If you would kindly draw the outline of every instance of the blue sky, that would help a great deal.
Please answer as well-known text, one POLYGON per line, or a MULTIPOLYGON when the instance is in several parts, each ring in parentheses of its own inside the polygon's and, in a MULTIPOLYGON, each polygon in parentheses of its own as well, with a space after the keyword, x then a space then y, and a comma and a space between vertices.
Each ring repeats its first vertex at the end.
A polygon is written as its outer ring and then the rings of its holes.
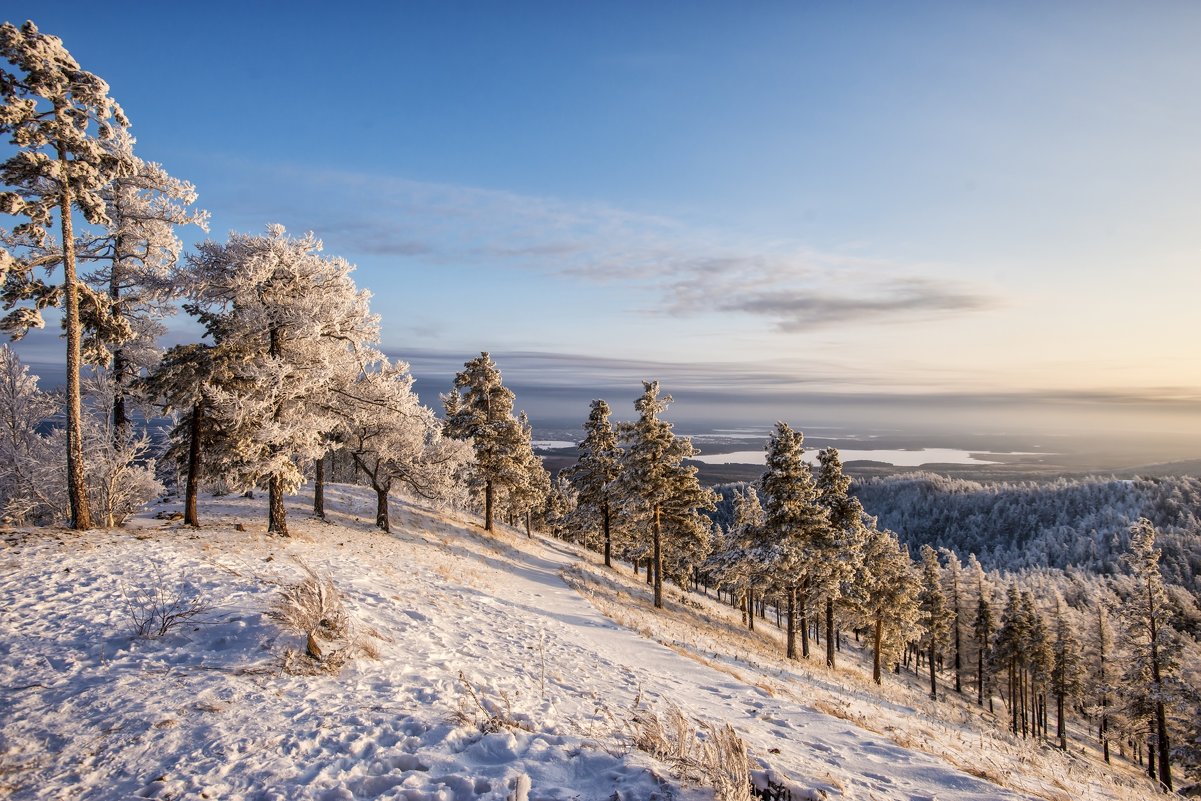
POLYGON ((456 365, 485 349, 530 393, 549 390, 533 407, 572 418, 561 391, 611 390, 653 377, 719 416, 744 409, 743 423, 788 419, 803 427, 807 408, 831 424, 843 399, 856 399, 886 426, 897 421, 935 423, 1020 429, 1099 428, 1201 435, 1201 356, 1195 298, 1201 295, 1201 103, 1200 5, 1193 3, 522 3, 15 3, 5 15, 59 36, 84 67, 104 77, 130 116, 141 155, 196 183, 216 237, 278 223, 323 237, 328 251, 358 263, 357 281, 374 292, 388 350, 411 361, 424 386, 447 385, 456 365))

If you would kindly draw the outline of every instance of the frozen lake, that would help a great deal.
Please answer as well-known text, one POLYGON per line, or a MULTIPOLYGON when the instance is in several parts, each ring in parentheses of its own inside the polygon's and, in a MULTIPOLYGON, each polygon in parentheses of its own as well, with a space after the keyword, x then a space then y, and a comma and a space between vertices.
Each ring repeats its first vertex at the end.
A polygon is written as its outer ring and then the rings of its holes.
MULTIPOLYGON (((1044 454, 976 452, 946 448, 928 448, 913 450, 889 449, 872 450, 838 449, 843 462, 867 460, 890 464, 897 467, 915 467, 931 463, 954 464, 997 464, 1002 462, 988 458, 994 456, 1019 456, 1044 454)), ((750 451, 742 451, 696 456, 694 460, 707 464, 763 464, 765 457, 764 449, 750 451)), ((805 457, 806 462, 816 463, 817 450, 806 450, 805 457)))

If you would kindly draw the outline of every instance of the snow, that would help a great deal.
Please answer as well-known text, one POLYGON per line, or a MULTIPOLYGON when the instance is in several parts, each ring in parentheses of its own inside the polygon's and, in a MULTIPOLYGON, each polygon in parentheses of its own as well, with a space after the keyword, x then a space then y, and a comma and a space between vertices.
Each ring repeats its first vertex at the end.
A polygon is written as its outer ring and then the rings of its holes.
POLYGON ((1104 798, 1142 797, 1135 789, 1109 782, 1083 761, 967 728, 964 722, 936 725, 918 692, 895 686, 880 697, 863 682, 854 664, 836 674, 776 659, 773 632, 746 633, 730 609, 671 587, 666 611, 651 610, 643 582, 624 571, 608 571, 571 546, 503 530, 490 537, 467 518, 394 501, 392 535, 373 530, 374 496, 361 487, 328 486, 329 523, 306 517, 303 497, 292 498, 290 540, 266 536, 264 499, 202 498, 199 532, 157 517, 169 504, 134 518, 124 530, 78 533, 57 529, 24 529, 0 534, 0 709, 0 793, 19 799, 131 798, 330 799, 397 798, 419 801, 712 798, 712 791, 674 776, 670 767, 633 748, 630 734, 635 703, 660 710, 672 702, 693 718, 730 723, 748 743, 757 776, 785 782, 795 798, 915 799, 1104 798), (304 636, 283 629, 267 615, 279 588, 302 579, 304 565, 332 577, 361 636, 379 657, 359 656, 338 675, 287 675, 280 668, 284 649, 304 649, 304 636), (136 638, 126 602, 140 590, 159 587, 209 601, 215 608, 157 639, 136 638), (994 765, 976 773, 1008 784, 1005 788, 955 765, 994 765), (506 719, 510 726, 474 726, 488 717, 506 719))

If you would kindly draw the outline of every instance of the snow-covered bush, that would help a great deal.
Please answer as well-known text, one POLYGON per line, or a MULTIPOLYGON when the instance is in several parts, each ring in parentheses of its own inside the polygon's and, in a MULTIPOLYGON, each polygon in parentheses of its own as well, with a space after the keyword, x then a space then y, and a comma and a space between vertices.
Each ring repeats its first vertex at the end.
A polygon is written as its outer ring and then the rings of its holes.
POLYGON ((729 724, 718 725, 707 721, 692 722, 676 705, 668 705, 662 717, 648 709, 638 709, 635 716, 634 744, 637 748, 668 764, 683 778, 701 782, 713 787, 717 801, 752 801, 749 762, 745 743, 729 724))
POLYGON ((323 673, 336 673, 359 653, 375 659, 379 654, 358 629, 343 603, 341 595, 329 575, 321 575, 302 563, 305 578, 297 583, 283 587, 268 615, 283 627, 306 638, 305 650, 289 649, 284 651, 283 662, 285 672, 296 675, 323 673))

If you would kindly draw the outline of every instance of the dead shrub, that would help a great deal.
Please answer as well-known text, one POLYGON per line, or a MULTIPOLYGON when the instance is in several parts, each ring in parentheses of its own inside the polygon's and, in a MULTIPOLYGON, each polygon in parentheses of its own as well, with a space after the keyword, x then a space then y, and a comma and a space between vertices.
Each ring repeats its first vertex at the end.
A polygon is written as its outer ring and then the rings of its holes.
POLYGON ((201 596, 198 589, 189 581, 170 587, 159 564, 153 564, 154 578, 152 583, 148 586, 131 589, 123 585, 121 589, 127 614, 132 623, 137 638, 156 639, 164 636, 174 629, 190 621, 201 622, 194 619, 213 610, 213 605, 201 596))
POLYGON ((729 724, 718 725, 707 721, 692 722, 678 707, 669 704, 662 718, 650 709, 635 709, 634 746, 671 766, 682 778, 713 786, 717 801, 752 801, 749 759, 745 743, 729 724))
POLYGON ((305 637, 307 642, 303 651, 290 648, 283 651, 283 671, 293 675, 312 675, 322 673, 338 673, 344 665, 359 654, 374 658, 378 657, 378 649, 359 632, 352 618, 345 608, 340 594, 329 575, 320 575, 301 562, 306 577, 299 582, 282 588, 268 616, 285 628, 305 637))

